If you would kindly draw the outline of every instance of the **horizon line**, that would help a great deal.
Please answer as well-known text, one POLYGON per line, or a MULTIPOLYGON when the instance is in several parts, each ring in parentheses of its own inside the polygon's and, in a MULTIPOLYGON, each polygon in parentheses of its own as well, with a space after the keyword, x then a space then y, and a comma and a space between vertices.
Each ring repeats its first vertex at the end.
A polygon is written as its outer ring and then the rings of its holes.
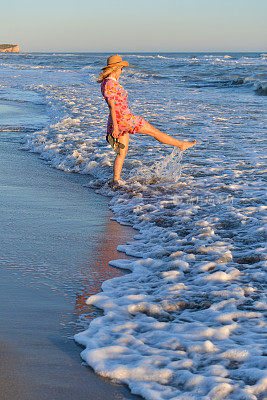
MULTIPOLYGON (((266 50, 259 49, 257 50, 186 50, 182 51, 182 50, 177 51, 173 50, 153 50, 147 51, 143 50, 141 51, 136 50, 128 51, 119 51, 120 53, 124 53, 129 54, 134 52, 135 53, 208 53, 206 52, 213 53, 262 53, 267 52, 267 48, 266 50)), ((107 53, 111 53, 111 51, 103 51, 81 50, 48 50, 50 51, 44 50, 20 50, 20 52, 18 53, 4 53, 4 52, 1 54, 8 54, 31 53, 68 53, 72 52, 73 53, 94 53, 98 54, 107 53)))

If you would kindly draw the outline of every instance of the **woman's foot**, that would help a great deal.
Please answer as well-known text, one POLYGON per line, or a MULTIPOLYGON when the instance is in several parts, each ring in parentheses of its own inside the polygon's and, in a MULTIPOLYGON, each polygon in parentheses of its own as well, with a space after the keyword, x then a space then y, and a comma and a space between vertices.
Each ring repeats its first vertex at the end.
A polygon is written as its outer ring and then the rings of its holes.
POLYGON ((122 186, 126 184, 126 181, 122 180, 123 179, 118 179, 117 181, 117 179, 113 181, 115 185, 117 185, 122 186))
POLYGON ((195 139, 193 142, 186 142, 186 141, 182 143, 179 147, 181 151, 183 151, 193 146, 197 143, 195 139))
POLYGON ((121 186, 125 185, 126 182, 124 180, 120 179, 115 179, 111 180, 108 182, 109 186, 114 187, 121 186))

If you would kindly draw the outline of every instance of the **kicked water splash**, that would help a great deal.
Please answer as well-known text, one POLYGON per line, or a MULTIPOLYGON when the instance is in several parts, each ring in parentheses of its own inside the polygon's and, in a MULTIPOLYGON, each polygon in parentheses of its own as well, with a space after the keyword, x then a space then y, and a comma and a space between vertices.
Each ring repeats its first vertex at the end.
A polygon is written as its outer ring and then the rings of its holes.
POLYGON ((182 165, 181 163, 182 157, 182 153, 178 147, 174 147, 173 151, 168 155, 162 158, 155 166, 155 172, 157 176, 171 181, 178 182, 180 178, 182 169, 182 165))
POLYGON ((175 146, 171 153, 163 156, 156 160, 147 164, 143 164, 133 170, 129 177, 130 181, 133 181, 145 183, 154 183, 160 181, 166 181, 174 183, 178 182, 180 178, 182 169, 181 161, 182 157, 182 152, 177 148, 175 146))

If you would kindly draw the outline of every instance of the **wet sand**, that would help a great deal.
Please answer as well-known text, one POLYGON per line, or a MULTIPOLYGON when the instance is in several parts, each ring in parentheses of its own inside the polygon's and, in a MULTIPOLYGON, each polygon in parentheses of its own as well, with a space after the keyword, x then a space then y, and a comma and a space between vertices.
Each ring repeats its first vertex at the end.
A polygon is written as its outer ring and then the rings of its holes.
POLYGON ((83 329, 82 325, 98 314, 97 310, 88 307, 85 303, 86 298, 91 294, 99 292, 103 281, 125 273, 108 265, 108 260, 125 257, 116 250, 117 246, 133 238, 134 231, 110 220, 111 214, 108 208, 108 199, 98 195, 82 185, 86 183, 88 177, 75 174, 69 174, 51 168, 36 155, 19 150, 20 133, 2 132, 0 138, 0 221, 1 225, 0 240, 0 321, 0 372, 1 400, 85 400, 138 399, 125 387, 101 378, 89 368, 83 365, 80 356, 81 349, 73 340, 73 334, 83 329), (84 316, 80 326, 76 327, 75 323, 80 316, 84 316))

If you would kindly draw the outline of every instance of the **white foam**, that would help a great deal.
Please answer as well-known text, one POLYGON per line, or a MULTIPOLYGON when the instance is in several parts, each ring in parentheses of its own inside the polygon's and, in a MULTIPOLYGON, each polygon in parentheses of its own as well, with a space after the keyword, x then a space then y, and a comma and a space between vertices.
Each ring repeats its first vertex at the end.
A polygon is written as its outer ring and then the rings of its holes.
MULTIPOLYGON (((264 308, 263 284, 265 277, 263 258, 264 239, 263 222, 265 186, 262 176, 263 99, 252 91, 228 92, 202 88, 200 92, 174 76, 168 81, 153 80, 153 65, 145 64, 148 71, 143 70, 140 62, 140 75, 130 77, 137 70, 132 69, 122 83, 129 86, 135 113, 149 119, 161 129, 184 139, 197 138, 198 143, 195 148, 184 153, 181 161, 179 152, 141 135, 131 137, 130 149, 125 164, 122 185, 117 189, 112 189, 107 183, 111 176, 114 153, 105 140, 107 109, 95 81, 97 71, 92 68, 73 72, 42 69, 42 80, 40 85, 40 70, 22 64, 5 70, 2 85, 14 85, 13 74, 19 69, 23 77, 16 79, 16 85, 37 91, 47 102, 51 119, 50 125, 40 131, 28 134, 24 139, 23 148, 40 154, 51 166, 67 171, 88 174, 88 185, 111 197, 110 205, 116 219, 139 230, 135 242, 119 246, 119 250, 138 258, 131 260, 115 260, 110 263, 119 268, 128 269, 131 273, 104 283, 100 294, 94 295, 87 300, 88 307, 95 306, 103 310, 103 316, 94 319, 86 330, 74 338, 85 347, 81 357, 101 375, 128 384, 132 391, 148 399, 205 399, 258 400, 263 398, 264 382, 264 308)), ((182 73, 210 74, 210 68, 228 74, 238 65, 250 86, 254 78, 250 73, 262 60, 199 55, 195 61, 185 56, 176 59, 187 65, 182 73)), ((137 56, 143 63, 156 62, 167 70, 166 65, 172 66, 175 61, 155 56, 137 56)), ((93 65, 94 60, 87 60, 86 65, 93 65)))

